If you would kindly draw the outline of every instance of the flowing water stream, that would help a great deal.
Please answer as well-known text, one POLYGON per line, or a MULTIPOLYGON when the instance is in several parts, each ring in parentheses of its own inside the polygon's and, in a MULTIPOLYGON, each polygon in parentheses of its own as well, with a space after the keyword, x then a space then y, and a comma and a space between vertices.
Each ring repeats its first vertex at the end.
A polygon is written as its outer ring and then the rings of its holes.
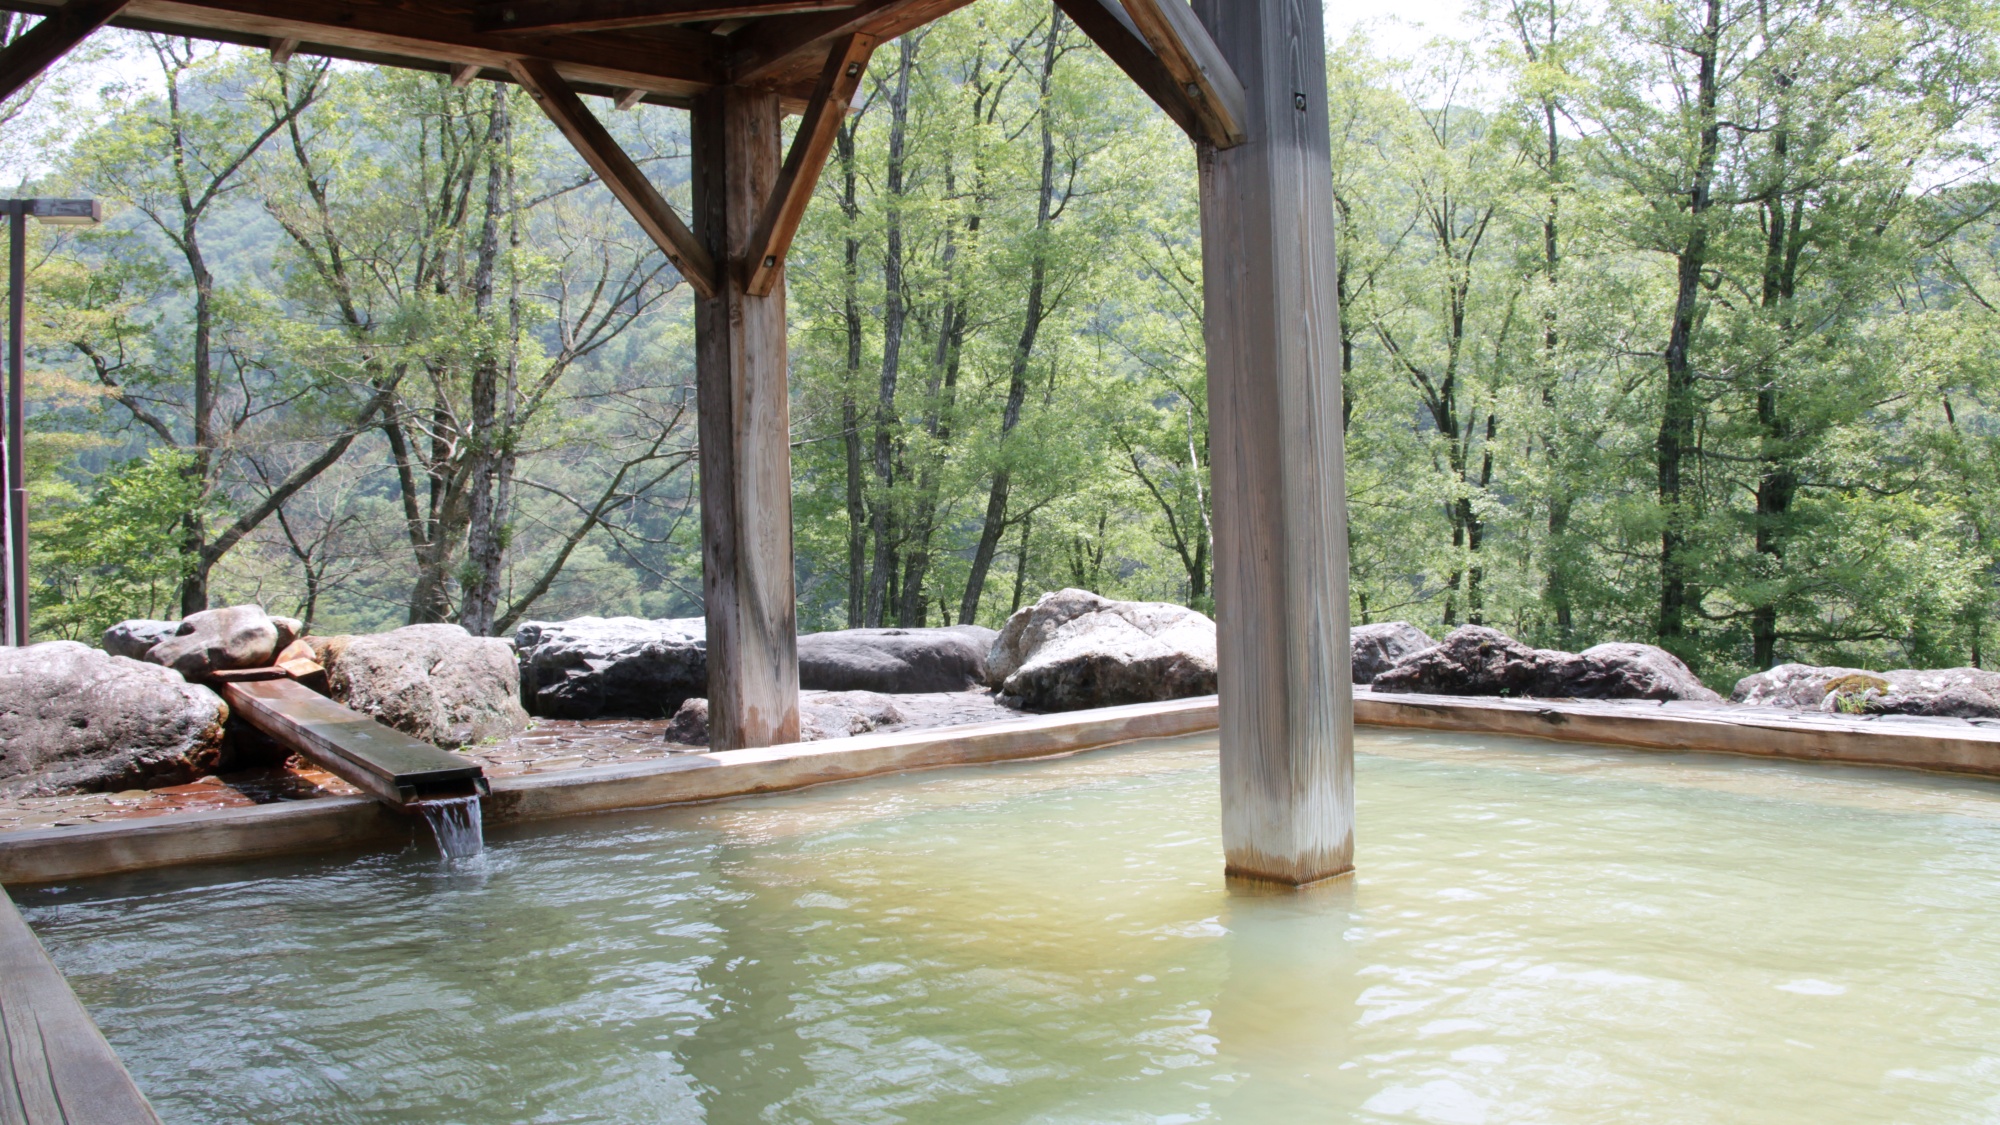
POLYGON ((482 807, 478 795, 458 798, 426 800, 419 805, 442 854, 449 860, 465 859, 481 855, 484 847, 482 807))
POLYGON ((163 1117, 172 1123, 1133 1122, 1992 1122, 2000 1109, 2000 784, 1906 773, 1558 747, 1524 741, 1362 732, 1358 877, 1304 894, 1244 894, 1221 879, 1214 740, 1189 739, 1027 764, 933 772, 694 808, 496 828, 481 866, 440 867, 426 847, 127 876, 17 896, 29 918, 163 1117))

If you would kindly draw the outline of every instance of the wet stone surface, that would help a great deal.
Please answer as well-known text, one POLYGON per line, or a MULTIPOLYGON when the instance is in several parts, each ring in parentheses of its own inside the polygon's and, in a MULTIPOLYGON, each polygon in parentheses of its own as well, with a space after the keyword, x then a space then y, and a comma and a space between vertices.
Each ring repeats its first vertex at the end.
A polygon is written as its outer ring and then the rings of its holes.
POLYGON ((330 774, 295 759, 284 768, 267 768, 223 775, 210 775, 187 784, 156 789, 0 800, 0 833, 163 816, 184 812, 206 811, 329 796, 354 795, 358 790, 330 774))

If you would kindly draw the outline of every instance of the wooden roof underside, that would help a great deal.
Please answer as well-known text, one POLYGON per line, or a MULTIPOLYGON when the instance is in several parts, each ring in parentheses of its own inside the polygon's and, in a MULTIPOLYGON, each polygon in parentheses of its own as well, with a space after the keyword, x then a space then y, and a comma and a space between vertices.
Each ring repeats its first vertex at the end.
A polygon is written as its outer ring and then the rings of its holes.
MULTIPOLYGON (((803 108, 835 43, 857 33, 878 41, 900 35, 972 2, 967 0, 765 0, 720 3, 710 0, 131 0, 109 26, 266 48, 288 41, 300 53, 452 74, 476 66, 480 78, 510 80, 509 63, 524 58, 546 60, 579 91, 615 97, 634 90, 650 103, 685 107, 703 91, 730 84, 777 90, 793 110, 803 108), (502 30, 525 20, 537 25, 534 30, 502 30)), ((63 6, 46 0, 0 0, 0 9, 47 15, 63 6)))

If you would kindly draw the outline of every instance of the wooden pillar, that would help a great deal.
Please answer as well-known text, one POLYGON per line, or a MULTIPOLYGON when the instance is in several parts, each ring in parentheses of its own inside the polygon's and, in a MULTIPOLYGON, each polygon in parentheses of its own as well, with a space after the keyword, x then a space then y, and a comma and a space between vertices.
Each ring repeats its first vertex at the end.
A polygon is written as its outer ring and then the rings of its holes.
POLYGON ((781 169, 780 102, 775 94, 724 86, 698 99, 692 114, 694 231, 717 264, 717 295, 698 301, 696 321, 700 461, 710 740, 716 750, 796 742, 799 732, 785 292, 782 282, 762 297, 747 293, 743 256, 781 169))
POLYGON ((1246 143, 1226 150, 1200 146, 1200 166, 1219 656, 1223 836, 1228 872, 1235 876, 1299 885, 1349 872, 1353 853, 1352 703, 1348 641, 1347 558, 1336 266, 1321 0, 1194 0, 1195 10, 1247 90, 1246 143))

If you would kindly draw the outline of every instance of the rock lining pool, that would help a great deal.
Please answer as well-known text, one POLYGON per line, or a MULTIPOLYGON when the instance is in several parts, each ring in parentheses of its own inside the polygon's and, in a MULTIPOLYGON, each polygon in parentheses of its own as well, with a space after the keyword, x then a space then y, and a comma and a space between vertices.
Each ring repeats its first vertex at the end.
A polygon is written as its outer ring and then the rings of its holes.
POLYGON ((1232 890, 1222 882, 1213 736, 1023 763, 886 778, 704 807, 495 828, 483 861, 447 870, 430 850, 162 871, 17 894, 17 902, 168 1122, 1315 1121, 1986 1121, 1999 1114, 2000 785, 1875 770, 1567 747, 1486 737, 1358 731, 1359 877, 1302 894, 1232 890))

